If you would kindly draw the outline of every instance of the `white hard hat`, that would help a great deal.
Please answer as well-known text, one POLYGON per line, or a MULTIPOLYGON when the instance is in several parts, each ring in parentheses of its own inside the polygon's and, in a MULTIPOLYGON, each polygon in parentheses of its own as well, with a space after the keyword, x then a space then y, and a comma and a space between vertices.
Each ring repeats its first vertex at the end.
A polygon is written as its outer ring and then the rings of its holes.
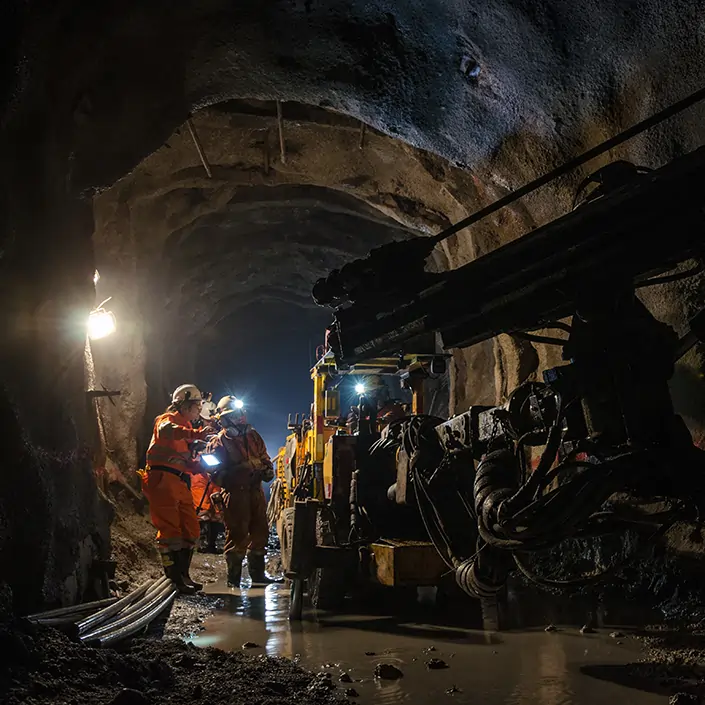
POLYGON ((242 424, 246 423, 246 412, 244 408, 244 403, 236 397, 232 396, 227 396, 220 399, 217 406, 217 415, 222 420, 227 420, 231 423, 238 424, 242 424))
POLYGON ((192 384, 185 384, 178 387, 174 392, 172 396, 172 403, 176 404, 188 401, 202 401, 202 394, 196 386, 192 384))
POLYGON ((225 396, 220 399, 217 406, 217 410, 222 413, 228 411, 240 411, 244 408, 244 404, 241 400, 234 396, 225 396))

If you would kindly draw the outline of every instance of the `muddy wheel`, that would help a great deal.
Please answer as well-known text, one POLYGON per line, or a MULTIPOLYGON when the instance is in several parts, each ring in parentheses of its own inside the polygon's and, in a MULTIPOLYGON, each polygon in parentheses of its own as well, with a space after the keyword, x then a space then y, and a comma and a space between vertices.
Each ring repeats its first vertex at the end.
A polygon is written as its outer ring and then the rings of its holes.
POLYGON ((291 561, 293 537, 293 532, 294 508, 285 508, 277 523, 277 533, 279 538, 281 559, 282 565, 285 572, 289 571, 291 567, 291 561))
POLYGON ((291 583, 290 601, 289 610, 289 620, 299 621, 302 619, 303 605, 303 593, 304 581, 301 579, 293 579, 291 583))

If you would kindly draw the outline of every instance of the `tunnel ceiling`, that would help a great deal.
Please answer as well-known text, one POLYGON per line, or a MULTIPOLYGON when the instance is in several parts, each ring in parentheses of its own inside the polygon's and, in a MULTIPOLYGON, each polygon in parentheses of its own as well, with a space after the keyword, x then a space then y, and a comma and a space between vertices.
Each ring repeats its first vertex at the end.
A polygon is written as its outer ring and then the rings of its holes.
POLYGON ((416 234, 353 196, 317 186, 261 186, 244 189, 215 212, 200 217, 169 236, 163 248, 167 291, 165 310, 170 316, 191 321, 197 327, 205 325, 213 326, 239 308, 257 301, 292 303, 309 308, 315 306, 310 295, 313 282, 330 271, 386 242, 405 238, 416 234))
POLYGON ((119 301, 136 296, 136 310, 152 309, 150 327, 158 316, 161 326, 186 326, 192 333, 215 325, 238 308, 262 300, 313 307, 310 291, 316 279, 388 241, 437 232, 465 213, 457 194, 476 190, 469 175, 437 157, 408 146, 329 110, 288 103, 283 105, 284 119, 280 127, 274 102, 232 101, 195 114, 191 123, 197 142, 186 124, 178 127, 161 148, 146 158, 133 171, 95 199, 96 226, 94 236, 97 265, 101 273, 101 290, 119 301), (202 162, 197 145, 203 150, 206 166, 202 162))

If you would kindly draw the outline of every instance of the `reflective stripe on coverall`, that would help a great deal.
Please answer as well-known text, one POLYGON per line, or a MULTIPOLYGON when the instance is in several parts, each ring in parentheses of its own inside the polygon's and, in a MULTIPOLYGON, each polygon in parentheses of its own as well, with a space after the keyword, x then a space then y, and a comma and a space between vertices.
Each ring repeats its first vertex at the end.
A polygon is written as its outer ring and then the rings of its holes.
POLYGON ((194 474, 194 467, 191 460, 188 441, 198 439, 201 434, 191 426, 190 422, 178 412, 168 412, 155 419, 153 435, 147 453, 147 476, 143 483, 143 489, 150 505, 151 520, 157 531, 157 544, 160 552, 165 553, 194 547, 200 535, 200 527, 187 480, 194 474), (183 479, 167 471, 159 471, 160 466, 186 474, 183 479))
POLYGON ((222 493, 224 506, 223 520, 226 530, 225 554, 232 553, 244 555, 248 552, 264 554, 268 539, 269 529, 266 514, 266 503, 262 486, 262 471, 272 471, 272 464, 262 437, 248 424, 245 433, 238 435, 228 435, 229 429, 225 429, 210 441, 206 452, 214 454, 219 458, 224 469, 218 478, 218 483, 224 489, 222 493))

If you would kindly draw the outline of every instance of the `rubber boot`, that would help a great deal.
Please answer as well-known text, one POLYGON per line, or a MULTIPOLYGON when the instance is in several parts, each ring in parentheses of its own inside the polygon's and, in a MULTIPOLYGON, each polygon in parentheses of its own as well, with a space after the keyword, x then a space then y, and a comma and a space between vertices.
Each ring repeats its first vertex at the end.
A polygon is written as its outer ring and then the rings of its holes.
POLYGON ((194 550, 186 548, 180 551, 181 557, 181 570, 183 581, 185 584, 191 587, 196 591, 202 590, 203 585, 192 580, 189 574, 194 550))
POLYGON ((181 551, 169 551, 171 552, 161 554, 163 567, 166 577, 173 581, 178 590, 182 594, 191 595, 196 593, 195 587, 185 584, 181 569, 181 551))
POLYGON ((248 555, 248 567, 253 586, 258 585, 267 585, 274 582, 265 575, 265 555, 260 553, 254 553, 250 552, 248 555))
POLYGON ((242 564, 244 556, 230 552, 225 554, 227 569, 227 583, 228 587, 239 588, 240 586, 242 574, 242 564))

